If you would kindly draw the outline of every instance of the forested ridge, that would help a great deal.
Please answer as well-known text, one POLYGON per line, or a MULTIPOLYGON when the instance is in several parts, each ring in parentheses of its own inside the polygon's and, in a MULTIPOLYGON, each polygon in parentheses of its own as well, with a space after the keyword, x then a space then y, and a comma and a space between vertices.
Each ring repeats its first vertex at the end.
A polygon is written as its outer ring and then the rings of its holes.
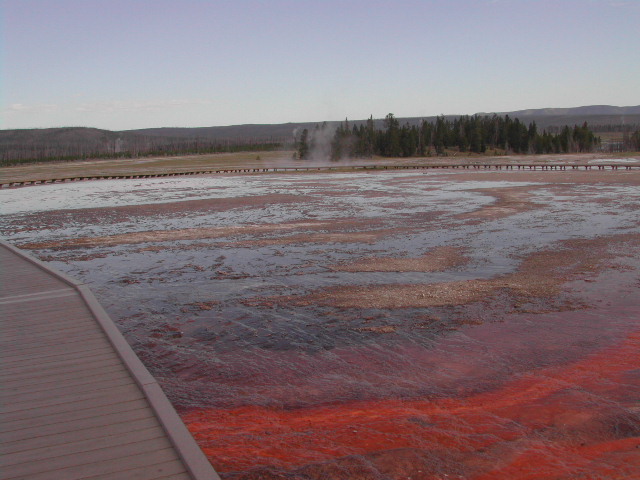
POLYGON ((542 153, 562 153, 596 151, 610 153, 640 151, 640 107, 589 106, 566 109, 542 109, 500 113, 398 118, 391 114, 384 118, 340 122, 332 121, 321 123, 249 124, 214 127, 151 128, 138 130, 114 131, 83 127, 7 130, 0 130, 0 165, 35 162, 104 158, 128 158, 218 153, 239 151, 294 150, 297 158, 327 160, 345 158, 429 156, 459 154, 488 155, 542 153))
MULTIPOLYGON (((423 121, 419 125, 401 124, 392 113, 385 117, 382 129, 376 127, 375 120, 371 117, 365 122, 351 123, 346 119, 333 130, 328 124, 318 124, 312 130, 304 129, 297 140, 296 156, 302 159, 316 157, 318 151, 333 160, 374 156, 393 157, 404 157, 438 155, 448 155, 452 150, 463 153, 467 152, 479 154, 494 153, 532 154, 590 152, 601 143, 585 121, 581 126, 564 126, 554 133, 545 130, 539 131, 535 121, 527 124, 508 116, 461 116, 450 120, 441 115, 433 122, 423 121)), ((636 149, 640 149, 640 131, 633 134, 636 149)))
POLYGON ((241 151, 264 151, 280 149, 285 140, 276 138, 242 138, 216 139, 193 137, 180 137, 145 135, 129 132, 116 132, 91 128, 77 127, 24 130, 0 130, 0 165, 9 165, 21 163, 108 158, 135 158, 143 156, 166 156, 215 153, 225 153, 241 151))

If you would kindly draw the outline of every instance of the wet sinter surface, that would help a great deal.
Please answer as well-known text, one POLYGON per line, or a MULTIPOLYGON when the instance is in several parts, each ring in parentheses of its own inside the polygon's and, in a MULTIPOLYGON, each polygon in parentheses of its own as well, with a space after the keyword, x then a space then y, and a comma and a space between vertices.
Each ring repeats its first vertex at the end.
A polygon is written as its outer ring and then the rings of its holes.
POLYGON ((356 478, 360 479, 449 478, 640 478, 640 174, 632 171, 569 172, 349 173, 202 177, 84 182, 70 185, 50 185, 0 191, 1 236, 89 285, 151 372, 158 379, 216 469, 226 478, 356 478))

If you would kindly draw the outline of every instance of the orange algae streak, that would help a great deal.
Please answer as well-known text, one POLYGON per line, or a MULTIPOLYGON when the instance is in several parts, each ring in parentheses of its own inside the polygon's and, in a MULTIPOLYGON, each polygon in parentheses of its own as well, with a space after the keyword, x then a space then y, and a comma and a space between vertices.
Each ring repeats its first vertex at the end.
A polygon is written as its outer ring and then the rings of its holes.
POLYGON ((613 478, 640 476, 640 427, 637 413, 639 385, 629 391, 627 375, 640 365, 640 332, 635 332, 620 344, 589 355, 577 362, 560 367, 545 368, 525 374, 495 390, 463 398, 445 398, 434 401, 391 399, 355 402, 287 410, 252 406, 229 409, 196 409, 184 413, 183 419, 205 452, 221 472, 240 471, 259 466, 292 468, 354 454, 365 455, 370 453, 401 448, 418 448, 441 456, 454 455, 467 467, 469 479, 484 480, 494 478, 529 479, 569 474, 576 471, 588 471, 605 476, 617 471, 613 478))
POLYGON ((568 478, 577 471, 590 472, 591 475, 583 478, 627 479, 638 478, 640 470, 640 441, 638 437, 624 439, 598 443, 582 446, 569 445, 547 448, 543 445, 539 444, 517 454, 516 458, 502 466, 480 475, 473 476, 473 480, 515 479, 522 480, 533 480, 550 477, 557 478, 568 478))

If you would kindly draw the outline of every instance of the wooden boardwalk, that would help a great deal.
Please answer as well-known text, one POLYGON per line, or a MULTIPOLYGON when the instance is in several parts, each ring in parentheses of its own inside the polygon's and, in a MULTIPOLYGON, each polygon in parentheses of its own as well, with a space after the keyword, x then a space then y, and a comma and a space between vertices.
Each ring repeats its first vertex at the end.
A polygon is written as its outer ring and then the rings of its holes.
POLYGON ((531 170, 552 171, 583 170, 635 170, 640 169, 640 163, 580 164, 557 163, 465 163, 461 164, 425 164, 403 165, 353 165, 319 166, 271 167, 226 168, 191 171, 152 173, 141 173, 102 175, 97 175, 51 178, 36 180, 0 180, 0 188, 11 188, 36 185, 64 183, 95 180, 139 179, 180 176, 201 175, 257 173, 279 173, 325 171, 393 170, 432 170, 453 169, 476 170, 531 170))
POLYGON ((139 360, 88 289, 1 241, 0 244, 0 479, 63 480, 81 479, 174 480, 183 479, 210 480, 219 478, 181 421, 156 382, 139 360))

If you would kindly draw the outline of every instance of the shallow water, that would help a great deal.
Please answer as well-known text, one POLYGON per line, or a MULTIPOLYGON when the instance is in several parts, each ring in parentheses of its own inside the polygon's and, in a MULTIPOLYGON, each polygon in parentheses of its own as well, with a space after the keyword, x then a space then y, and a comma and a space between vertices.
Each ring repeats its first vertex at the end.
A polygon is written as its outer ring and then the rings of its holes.
MULTIPOLYGON (((605 478, 613 471, 628 479, 640 475, 640 371, 639 278, 640 188, 626 183, 573 184, 569 173, 564 182, 534 182, 522 171, 522 181, 503 181, 501 174, 477 176, 386 172, 267 176, 193 177, 165 180, 121 180, 45 186, 0 191, 2 237, 18 245, 30 244, 36 255, 89 285, 174 403, 216 468, 231 479, 256 469, 260 478, 277 478, 278 472, 296 471, 299 478, 568 478, 592 474, 605 478), (394 308, 346 307, 295 300, 331 287, 445 284, 512 276, 531 254, 572 248, 566 242, 611 238, 610 246, 585 247, 584 257, 607 254, 607 266, 568 273, 561 290, 553 295, 524 297, 500 287, 479 300, 450 305, 394 308), (336 266, 366 258, 417 258, 443 247, 454 247, 467 261, 436 271, 341 272, 336 266), (113 236, 144 231, 175 232, 188 228, 194 238, 142 241, 113 236), (124 207, 167 204, 167 208, 140 213, 124 207), (198 199, 206 203, 173 210, 168 205, 198 199), (75 239, 99 237, 112 240, 86 244, 72 244, 75 239), (220 207, 219 199, 246 199, 229 207, 220 207), (286 200, 263 201, 271 194, 286 200)), ((548 275, 563 275, 551 266, 548 275)))

